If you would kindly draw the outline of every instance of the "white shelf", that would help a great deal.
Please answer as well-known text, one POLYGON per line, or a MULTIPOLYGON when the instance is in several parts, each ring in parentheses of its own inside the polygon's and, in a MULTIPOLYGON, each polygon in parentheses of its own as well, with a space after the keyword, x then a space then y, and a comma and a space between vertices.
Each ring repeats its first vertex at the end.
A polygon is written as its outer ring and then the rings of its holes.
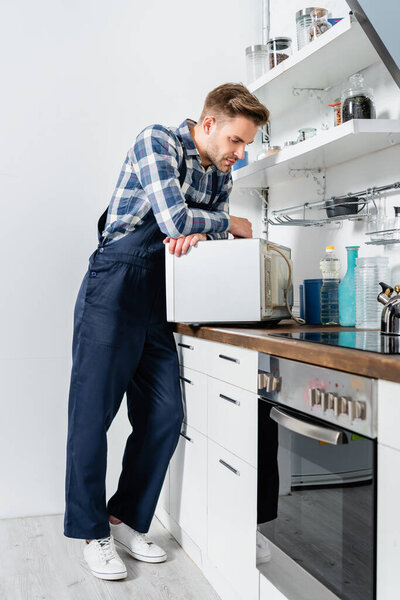
POLYGON ((293 94, 293 88, 310 88, 327 89, 337 84, 352 74, 378 62, 380 58, 357 21, 351 22, 349 15, 315 40, 298 51, 293 48, 293 55, 252 83, 248 87, 267 107, 270 111, 272 120, 305 98, 293 94))
POLYGON ((359 119, 349 121, 331 129, 319 132, 314 137, 282 150, 266 158, 254 162, 245 167, 232 172, 234 188, 245 187, 257 188, 264 187, 290 179, 290 169, 310 169, 327 168, 391 146, 400 143, 400 120, 378 119, 367 120, 359 119))

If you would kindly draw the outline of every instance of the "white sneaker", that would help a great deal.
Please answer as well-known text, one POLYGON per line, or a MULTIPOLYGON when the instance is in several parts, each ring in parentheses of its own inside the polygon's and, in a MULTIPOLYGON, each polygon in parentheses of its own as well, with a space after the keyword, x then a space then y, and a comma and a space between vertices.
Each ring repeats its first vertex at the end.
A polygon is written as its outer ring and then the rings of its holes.
POLYGON ((99 539, 94 539, 84 547, 84 558, 89 567, 93 575, 101 579, 113 580, 122 579, 127 577, 127 570, 125 565, 117 553, 112 535, 108 537, 99 539))
POLYGON ((256 564, 259 564, 267 562, 271 559, 271 551, 269 543, 267 539, 263 536, 261 532, 257 530, 256 537, 256 564))
POLYGON ((110 523, 110 527, 117 547, 122 549, 129 553, 133 557, 138 560, 156 563, 165 561, 167 557, 166 552, 158 545, 150 541, 148 541, 145 534, 138 532, 129 526, 122 522, 118 524, 114 524, 110 523))

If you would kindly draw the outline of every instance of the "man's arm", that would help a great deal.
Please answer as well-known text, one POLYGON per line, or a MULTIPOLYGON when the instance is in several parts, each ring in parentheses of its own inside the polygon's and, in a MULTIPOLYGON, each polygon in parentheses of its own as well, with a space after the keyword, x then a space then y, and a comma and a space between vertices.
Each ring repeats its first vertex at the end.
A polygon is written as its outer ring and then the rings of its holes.
POLYGON ((150 202, 159 227, 163 233, 172 238, 176 238, 196 233, 221 233, 229 230, 230 224, 229 213, 222 210, 215 211, 208 211, 200 209, 188 209, 179 182, 179 156, 174 136, 164 127, 160 125, 153 125, 143 130, 138 136, 131 153, 131 158, 135 172, 150 202))
MULTIPOLYGON (((213 211, 220 211, 224 213, 229 214, 229 196, 233 186, 232 176, 230 175, 223 187, 218 197, 218 200, 213 207, 213 211)), ((228 230, 223 232, 217 233, 207 233, 207 239, 228 239, 228 230)))

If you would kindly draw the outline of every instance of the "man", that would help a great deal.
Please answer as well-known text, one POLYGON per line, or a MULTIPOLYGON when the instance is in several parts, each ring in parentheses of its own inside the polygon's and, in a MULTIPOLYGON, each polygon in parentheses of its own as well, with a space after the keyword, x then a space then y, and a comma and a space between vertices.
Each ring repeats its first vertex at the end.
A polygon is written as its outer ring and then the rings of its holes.
POLYGON ((239 158, 243 158, 246 145, 252 143, 259 126, 267 122, 269 112, 242 84, 223 84, 208 94, 198 123, 188 119, 175 129, 153 124, 142 131, 128 152, 109 206, 98 225, 98 246, 89 259, 89 266, 81 284, 74 311, 73 358, 69 397, 64 532, 67 537, 86 539, 84 557, 92 574, 103 579, 120 579, 127 576, 126 567, 116 550, 115 544, 137 559, 150 562, 161 562, 167 559, 164 550, 146 538, 170 460, 178 442, 183 416, 178 360, 171 323, 166 322, 165 287, 165 243, 178 256, 185 253, 200 240, 228 238, 228 233, 241 238, 252 237, 252 224, 246 219, 228 215, 229 197, 232 186, 231 167, 239 158), (107 432, 119 408, 125 392, 132 431, 127 440, 117 492, 106 502, 105 480, 107 451, 107 432))

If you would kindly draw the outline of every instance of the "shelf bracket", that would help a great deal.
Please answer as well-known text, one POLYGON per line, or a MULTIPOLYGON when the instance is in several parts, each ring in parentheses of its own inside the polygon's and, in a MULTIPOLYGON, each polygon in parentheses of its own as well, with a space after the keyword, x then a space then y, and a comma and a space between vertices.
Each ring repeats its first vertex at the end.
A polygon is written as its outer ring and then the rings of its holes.
POLYGON ((307 94, 309 98, 316 98, 319 102, 323 104, 324 103, 323 94, 326 90, 323 88, 309 88, 293 87, 292 90, 292 94, 295 96, 299 96, 304 93, 307 94))

